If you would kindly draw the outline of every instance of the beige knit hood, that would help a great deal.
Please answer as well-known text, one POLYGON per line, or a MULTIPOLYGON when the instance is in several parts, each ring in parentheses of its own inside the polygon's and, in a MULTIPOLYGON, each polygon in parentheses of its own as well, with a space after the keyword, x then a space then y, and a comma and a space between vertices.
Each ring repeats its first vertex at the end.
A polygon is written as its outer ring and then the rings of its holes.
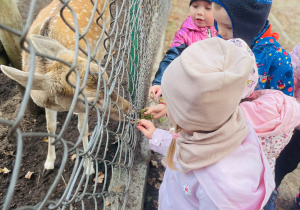
POLYGON ((250 73, 253 69, 253 60, 247 52, 231 43, 217 37, 200 41, 193 44, 186 48, 181 55, 171 63, 164 73, 161 86, 163 96, 166 102, 167 107, 175 122, 182 128, 188 131, 194 131, 190 133, 180 132, 176 148, 177 159, 183 171, 186 172, 190 170, 207 166, 216 162, 230 153, 239 146, 246 136, 248 132, 241 110, 238 106, 245 86, 250 73))

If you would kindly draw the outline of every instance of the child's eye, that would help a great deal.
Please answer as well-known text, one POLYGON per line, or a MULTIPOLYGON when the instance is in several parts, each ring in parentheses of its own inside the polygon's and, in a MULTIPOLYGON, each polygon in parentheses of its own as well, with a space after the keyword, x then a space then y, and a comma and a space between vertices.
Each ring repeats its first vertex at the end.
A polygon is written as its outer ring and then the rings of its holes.
POLYGON ((193 5, 193 6, 196 10, 198 7, 197 5, 193 5))
POLYGON ((211 10, 213 8, 209 7, 206 7, 206 10, 211 10))

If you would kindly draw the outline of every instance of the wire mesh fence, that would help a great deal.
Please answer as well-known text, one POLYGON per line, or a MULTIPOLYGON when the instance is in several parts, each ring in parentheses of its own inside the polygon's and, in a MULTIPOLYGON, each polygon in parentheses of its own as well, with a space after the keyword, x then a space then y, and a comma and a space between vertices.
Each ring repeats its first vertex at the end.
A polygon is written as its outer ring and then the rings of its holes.
POLYGON ((133 167, 140 154, 136 152, 139 145, 140 136, 136 129, 139 110, 145 106, 153 63, 169 13, 170 0, 54 0, 45 7, 35 19, 37 0, 23 1, 28 7, 23 25, 18 20, 18 25, 10 20, 17 20, 19 14, 10 12, 15 5, 15 0, 0 0, 0 37, 2 44, 0 48, 0 62, 2 71, 0 75, 0 183, 2 191, 0 193, 0 206, 5 209, 126 209, 129 196, 129 190, 134 177, 133 167), (10 48, 22 49, 22 71, 17 64, 21 62, 16 49, 11 55, 10 48), (36 104, 45 108, 45 114, 33 114, 32 110, 37 108, 36 104), (20 84, 26 88, 21 98, 15 84, 20 84), (7 46, 12 43, 4 33, 18 42, 16 46, 7 46), (18 58, 14 63, 11 58, 18 58), (35 104, 30 104, 31 97, 35 104))

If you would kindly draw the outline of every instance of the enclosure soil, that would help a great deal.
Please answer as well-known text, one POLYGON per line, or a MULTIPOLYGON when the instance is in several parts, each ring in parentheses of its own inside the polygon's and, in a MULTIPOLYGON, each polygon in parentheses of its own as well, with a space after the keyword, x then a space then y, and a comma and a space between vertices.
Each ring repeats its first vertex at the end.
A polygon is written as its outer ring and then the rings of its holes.
MULTIPOLYGON (((47 154, 47 150, 48 144, 44 137, 29 137, 23 139, 23 149, 22 162, 19 175, 10 209, 14 209, 26 205, 34 205, 42 201, 49 189, 55 178, 62 159, 63 149, 61 145, 56 146, 56 161, 54 170, 44 171, 43 167, 47 154), (29 172, 32 172, 31 178, 26 178, 25 175, 29 172)), ((7 174, 0 174, 0 183, 1 189, 8 189, 13 171, 16 152, 16 141, 15 137, 9 135, 9 130, 0 124, 0 169, 5 167, 12 171, 7 174)), ((0 113, 1 118, 13 120, 16 115, 16 111, 20 105, 22 99, 16 86, 17 85, 0 72, 0 88, 1 92, 0 113)), ((25 114, 20 126, 23 131, 32 132, 30 131, 47 133, 46 126, 45 114, 37 116, 25 114)), ((66 187, 72 172, 74 164, 74 160, 72 160, 72 154, 70 154, 58 185, 50 196, 50 200, 56 200, 60 198, 66 187)), ((63 135, 63 139, 69 140, 75 142, 79 135, 77 128, 77 116, 73 115, 70 123, 67 128, 67 132, 63 135)), ((118 147, 118 143, 109 145, 107 152, 106 160, 112 160, 118 147)), ((66 117, 67 113, 58 113, 57 123, 57 133, 61 130, 61 126, 60 122, 64 122, 66 117)), ((0 207, 2 205, 7 192, 4 190, 0 192, 0 207)), ((88 187, 92 188, 95 175, 90 175, 88 187)), ((86 208, 90 209, 94 208, 93 202, 85 202, 86 208)), ((102 185, 100 184, 96 187, 101 191, 102 185)), ((99 171, 104 171, 100 164, 99 171)), ((115 127, 116 125, 110 123, 110 127, 115 127)), ((93 122, 93 118, 89 118, 89 122, 93 122)), ((108 171, 108 175, 111 173, 108 171)))

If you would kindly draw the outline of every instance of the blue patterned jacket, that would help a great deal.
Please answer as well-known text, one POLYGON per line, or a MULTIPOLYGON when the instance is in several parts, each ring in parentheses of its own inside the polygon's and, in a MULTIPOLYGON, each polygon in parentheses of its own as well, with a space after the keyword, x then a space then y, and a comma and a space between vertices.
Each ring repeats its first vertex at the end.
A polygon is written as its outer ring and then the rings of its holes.
POLYGON ((271 26, 268 20, 264 29, 260 34, 254 41, 251 48, 255 56, 258 69, 259 79, 257 89, 274 89, 282 91, 285 94, 289 96, 293 96, 294 92, 294 78, 290 55, 283 49, 276 39, 280 36, 275 33, 271 33, 271 26))

